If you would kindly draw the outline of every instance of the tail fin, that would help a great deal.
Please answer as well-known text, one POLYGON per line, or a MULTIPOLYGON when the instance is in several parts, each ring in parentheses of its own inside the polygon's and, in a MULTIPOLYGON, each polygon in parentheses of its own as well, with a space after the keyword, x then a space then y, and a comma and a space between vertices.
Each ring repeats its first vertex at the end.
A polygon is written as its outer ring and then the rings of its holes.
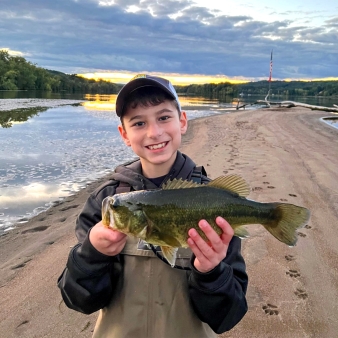
POLYGON ((303 227, 308 223, 310 216, 310 212, 308 209, 291 204, 279 203, 275 203, 275 207, 273 211, 272 220, 262 225, 276 238, 280 241, 290 246, 294 246, 297 241, 297 237, 296 230, 303 227))

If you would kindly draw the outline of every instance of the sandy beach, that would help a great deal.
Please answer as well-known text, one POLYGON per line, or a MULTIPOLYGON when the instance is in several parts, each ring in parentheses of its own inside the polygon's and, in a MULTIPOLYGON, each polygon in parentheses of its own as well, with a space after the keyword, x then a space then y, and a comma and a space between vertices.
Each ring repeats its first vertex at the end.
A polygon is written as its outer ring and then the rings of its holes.
MULTIPOLYGON (((243 254, 246 261, 249 278, 249 286, 247 295, 249 310, 244 319, 232 330, 219 336, 223 338, 248 337, 263 338, 274 337, 297 338, 314 337, 337 338, 338 328, 338 130, 321 122, 320 118, 331 114, 302 108, 247 110, 190 121, 188 133, 184 138, 181 150, 189 155, 199 165, 204 165, 211 178, 234 173, 241 175, 251 186, 250 199, 262 202, 283 201, 307 207, 312 213, 309 225, 299 231, 298 245, 291 248, 277 241, 260 225, 246 226, 251 236, 243 241, 243 254)), ((62 337, 67 338, 90 337, 96 321, 97 313, 87 316, 68 309, 61 301, 61 296, 56 282, 65 265, 70 248, 77 242, 74 234, 75 220, 89 194, 106 179, 102 178, 77 194, 69 197, 62 203, 37 216, 26 223, 0 237, 0 336, 4 338, 25 337, 62 337)))

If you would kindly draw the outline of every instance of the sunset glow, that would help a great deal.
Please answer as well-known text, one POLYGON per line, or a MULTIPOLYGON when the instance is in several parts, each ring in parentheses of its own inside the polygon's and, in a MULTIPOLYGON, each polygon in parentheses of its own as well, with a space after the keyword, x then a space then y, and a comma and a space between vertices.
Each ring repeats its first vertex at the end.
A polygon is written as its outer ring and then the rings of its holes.
MULTIPOLYGON (((158 76, 166 78, 170 81, 175 85, 185 85, 196 84, 200 85, 208 83, 212 83, 217 84, 224 82, 228 82, 234 84, 239 84, 254 81, 268 80, 268 77, 264 78, 259 78, 229 77, 219 75, 181 74, 173 73, 175 74, 167 73, 143 72, 151 75, 158 76)), ((124 84, 134 77, 138 73, 126 72, 117 72, 98 72, 79 74, 78 75, 83 77, 87 79, 102 80, 108 81, 113 83, 117 83, 124 84)), ((274 79, 272 80, 288 81, 302 81, 306 82, 315 81, 338 81, 338 77, 330 77, 326 78, 321 78, 305 79, 301 78, 297 79, 296 78, 274 79)))
MULTIPOLYGON (((216 84, 224 82, 229 82, 234 84, 245 83, 254 80, 252 79, 247 79, 240 77, 232 78, 220 75, 202 75, 196 74, 192 75, 188 74, 179 74, 161 73, 147 72, 147 74, 157 76, 163 77, 171 81, 175 85, 203 84, 208 83, 214 83, 216 84)), ((118 72, 95 72, 93 73, 77 74, 87 79, 93 79, 97 80, 101 79, 115 83, 126 83, 138 73, 118 72)))

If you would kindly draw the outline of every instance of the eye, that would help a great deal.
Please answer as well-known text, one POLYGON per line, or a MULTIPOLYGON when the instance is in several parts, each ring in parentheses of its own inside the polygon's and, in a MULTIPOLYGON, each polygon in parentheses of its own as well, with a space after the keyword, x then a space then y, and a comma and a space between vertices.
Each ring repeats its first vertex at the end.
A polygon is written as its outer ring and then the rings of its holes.
POLYGON ((171 118, 169 117, 171 116, 162 116, 158 119, 161 121, 165 121, 171 118))
POLYGON ((137 122, 132 125, 132 127, 136 126, 134 127, 140 127, 144 125, 146 123, 139 121, 141 122, 137 122))

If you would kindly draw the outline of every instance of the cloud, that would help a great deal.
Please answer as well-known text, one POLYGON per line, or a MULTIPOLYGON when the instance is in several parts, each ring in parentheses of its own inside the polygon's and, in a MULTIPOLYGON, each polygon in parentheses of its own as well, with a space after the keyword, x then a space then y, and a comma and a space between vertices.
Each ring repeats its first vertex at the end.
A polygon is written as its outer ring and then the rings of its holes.
POLYGON ((195 5, 192 1, 184 0, 172 1, 136 0, 107 0, 49 1, 35 0, 31 2, 20 0, 12 0, 0 8, 0 33, 2 46, 29 55, 28 60, 42 67, 64 71, 71 73, 100 70, 122 70, 140 72, 170 72, 190 74, 220 74, 256 78, 268 76, 270 51, 274 49, 274 77, 279 78, 286 78, 294 76, 311 77, 338 76, 338 67, 336 63, 337 45, 337 18, 330 18, 320 27, 310 27, 302 21, 300 25, 283 15, 279 21, 269 22, 259 21, 247 15, 227 16, 218 11, 195 5))

